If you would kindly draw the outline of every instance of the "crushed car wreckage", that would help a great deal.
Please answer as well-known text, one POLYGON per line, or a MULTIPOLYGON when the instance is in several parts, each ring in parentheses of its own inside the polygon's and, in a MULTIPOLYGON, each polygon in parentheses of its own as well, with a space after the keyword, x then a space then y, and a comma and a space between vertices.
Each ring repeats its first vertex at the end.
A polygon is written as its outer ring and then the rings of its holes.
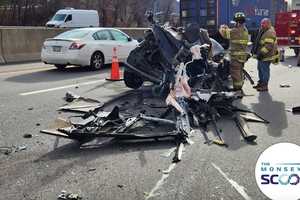
MULTIPOLYGON (((72 103, 61 108, 62 111, 82 113, 73 120, 74 116, 55 129, 44 130, 40 132, 48 134, 75 140, 85 143, 97 138, 111 138, 119 140, 137 140, 169 138, 174 139, 177 145, 176 151, 173 161, 177 162, 181 160, 184 144, 191 144, 190 136, 195 128, 201 129, 206 144, 216 144, 226 146, 217 123, 223 116, 232 119, 246 142, 253 143, 257 137, 251 133, 247 125, 246 121, 265 123, 270 123, 250 110, 240 109, 232 103, 240 97, 231 91, 228 83, 229 71, 229 61, 224 57, 221 45, 213 44, 222 50, 214 49, 215 53, 211 49, 211 44, 202 43, 198 25, 192 25, 181 31, 168 30, 160 26, 153 21, 153 17, 150 12, 148 18, 153 28, 145 33, 145 40, 135 49, 129 55, 124 75, 125 86, 136 89, 103 104, 95 100, 67 93, 65 100, 72 103), (213 127, 216 139, 210 140, 207 134, 209 124, 213 127), (130 97, 137 99, 131 108, 125 106, 130 97), (154 86, 142 87, 144 81, 151 81, 154 86), (116 99, 122 102, 119 106, 112 106, 116 99), (79 101, 85 101, 87 106, 78 103, 79 101)), ((245 76, 251 81, 251 77, 245 71, 245 76)))

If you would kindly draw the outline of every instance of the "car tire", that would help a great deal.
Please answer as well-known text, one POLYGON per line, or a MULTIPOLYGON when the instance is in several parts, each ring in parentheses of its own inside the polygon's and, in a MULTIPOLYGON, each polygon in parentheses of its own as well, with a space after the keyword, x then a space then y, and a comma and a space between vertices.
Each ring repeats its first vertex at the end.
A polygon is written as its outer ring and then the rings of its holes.
POLYGON ((104 55, 100 52, 98 51, 96 52, 91 56, 90 67, 92 70, 99 70, 103 68, 104 66, 104 55))
POLYGON ((130 70, 126 69, 124 71, 124 82, 126 86, 133 89, 137 89, 141 87, 143 85, 143 81, 144 82, 142 78, 135 73, 130 70))
POLYGON ((299 49, 298 48, 294 48, 294 52, 297 57, 299 54, 299 49))
POLYGON ((55 67, 59 70, 64 70, 65 69, 67 65, 59 64, 55 64, 55 67))

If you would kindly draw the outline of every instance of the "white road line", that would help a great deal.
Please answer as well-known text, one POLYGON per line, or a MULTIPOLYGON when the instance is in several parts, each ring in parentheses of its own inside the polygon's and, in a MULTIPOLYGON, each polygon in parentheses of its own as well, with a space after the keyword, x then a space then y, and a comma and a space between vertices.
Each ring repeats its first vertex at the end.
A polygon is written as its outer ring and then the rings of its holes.
POLYGON ((66 89, 78 86, 83 86, 95 84, 105 82, 105 80, 103 79, 100 80, 92 81, 81 83, 69 85, 47 89, 34 91, 23 93, 19 94, 22 96, 25 96, 37 94, 50 92, 60 90, 66 89))
POLYGON ((164 184, 166 180, 169 176, 171 171, 173 171, 175 169, 176 165, 176 163, 172 163, 168 168, 167 170, 164 170, 164 172, 161 178, 156 184, 154 187, 145 198, 145 200, 147 200, 159 195, 160 194, 156 192, 164 185, 164 184))
POLYGON ((228 177, 220 168, 221 167, 219 167, 213 163, 211 163, 214 168, 218 170, 221 175, 229 182, 242 197, 246 200, 252 200, 252 198, 246 193, 245 188, 246 187, 241 186, 236 182, 228 177))

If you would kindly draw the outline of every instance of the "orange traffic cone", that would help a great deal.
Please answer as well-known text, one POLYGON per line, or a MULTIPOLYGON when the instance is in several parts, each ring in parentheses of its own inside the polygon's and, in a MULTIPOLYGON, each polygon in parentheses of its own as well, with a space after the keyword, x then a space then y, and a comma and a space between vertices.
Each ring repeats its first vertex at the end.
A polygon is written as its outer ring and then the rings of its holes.
POLYGON ((111 81, 121 81, 124 79, 121 79, 119 62, 117 56, 117 52, 116 54, 117 50, 115 46, 113 49, 112 65, 111 68, 111 73, 110 78, 106 78, 106 80, 111 81))

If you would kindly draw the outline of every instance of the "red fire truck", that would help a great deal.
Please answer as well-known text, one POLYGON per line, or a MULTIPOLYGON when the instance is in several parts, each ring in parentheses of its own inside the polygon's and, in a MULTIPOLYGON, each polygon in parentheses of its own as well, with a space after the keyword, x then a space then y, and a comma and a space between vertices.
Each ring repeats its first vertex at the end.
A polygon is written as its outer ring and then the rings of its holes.
POLYGON ((292 10, 294 11, 282 12, 276 14, 275 23, 275 27, 278 39, 278 44, 281 46, 287 46, 293 49, 294 49, 295 54, 298 55, 300 51, 300 10, 292 10))

